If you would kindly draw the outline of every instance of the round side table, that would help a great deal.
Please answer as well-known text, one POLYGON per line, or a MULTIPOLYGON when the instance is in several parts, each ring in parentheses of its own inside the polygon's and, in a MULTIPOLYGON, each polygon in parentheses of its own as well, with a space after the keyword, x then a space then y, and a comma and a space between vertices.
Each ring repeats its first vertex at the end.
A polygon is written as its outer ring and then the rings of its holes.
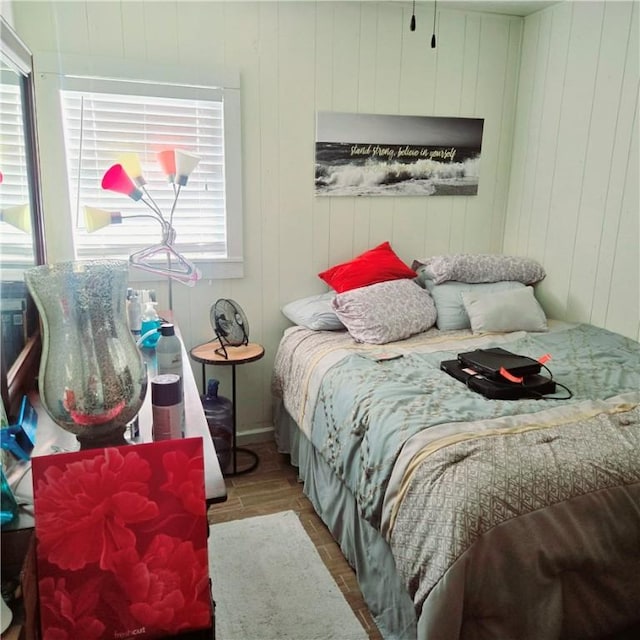
POLYGON ((248 449, 236 446, 237 415, 236 404, 236 366, 260 360, 264 355, 264 347, 256 343, 238 346, 224 346, 228 357, 217 351, 221 349, 220 343, 217 339, 194 347, 190 351, 190 356, 195 362, 200 362, 202 366, 203 388, 203 393, 206 394, 207 383, 206 378, 206 365, 221 366, 232 366, 232 407, 233 413, 232 454, 233 467, 230 471, 223 471, 223 475, 232 476, 244 474, 254 470, 258 466, 259 459, 256 453, 248 449), (237 455, 239 451, 250 456, 253 460, 249 466, 243 469, 238 469, 237 462, 237 455))

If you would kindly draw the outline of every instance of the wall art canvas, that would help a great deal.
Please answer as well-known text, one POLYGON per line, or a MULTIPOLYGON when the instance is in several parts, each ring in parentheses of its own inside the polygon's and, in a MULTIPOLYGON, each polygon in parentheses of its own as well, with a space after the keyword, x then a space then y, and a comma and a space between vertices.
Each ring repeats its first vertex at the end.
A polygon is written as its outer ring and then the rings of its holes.
POLYGON ((179 634, 205 629, 211 634, 213 613, 209 580, 202 438, 190 438, 34 457, 32 461, 35 504, 35 524, 39 602, 43 640, 74 639, 83 640, 175 637, 179 634))
POLYGON ((317 113, 316 134, 315 194, 325 196, 398 196, 477 195, 478 188, 482 138, 484 119, 476 118, 361 114, 321 111, 317 113))

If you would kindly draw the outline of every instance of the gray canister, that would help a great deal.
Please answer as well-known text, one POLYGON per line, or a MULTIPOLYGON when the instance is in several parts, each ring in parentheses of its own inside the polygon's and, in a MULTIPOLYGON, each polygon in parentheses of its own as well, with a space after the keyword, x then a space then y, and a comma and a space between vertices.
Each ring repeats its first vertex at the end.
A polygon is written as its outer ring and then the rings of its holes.
POLYGON ((178 374, 161 374, 151 378, 151 389, 153 422, 152 437, 153 441, 182 438, 184 434, 183 419, 183 399, 181 379, 178 374))

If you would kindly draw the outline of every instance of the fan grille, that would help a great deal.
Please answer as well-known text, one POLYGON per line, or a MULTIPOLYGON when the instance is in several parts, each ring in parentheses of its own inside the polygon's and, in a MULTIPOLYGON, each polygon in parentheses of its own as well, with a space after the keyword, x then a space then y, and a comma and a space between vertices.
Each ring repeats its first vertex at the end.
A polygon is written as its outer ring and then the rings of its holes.
POLYGON ((249 326, 246 316, 239 304, 230 299, 219 299, 213 305, 210 312, 210 320, 217 337, 223 345, 236 346, 244 345, 248 344, 249 326))

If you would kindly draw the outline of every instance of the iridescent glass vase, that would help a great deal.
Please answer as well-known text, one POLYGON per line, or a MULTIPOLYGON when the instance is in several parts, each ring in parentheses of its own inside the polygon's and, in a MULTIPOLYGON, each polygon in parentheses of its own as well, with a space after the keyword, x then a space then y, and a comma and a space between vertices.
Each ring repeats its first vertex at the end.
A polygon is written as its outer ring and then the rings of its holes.
POLYGON ((125 444, 124 434, 126 426, 138 413, 143 403, 147 386, 146 368, 127 324, 126 311, 126 295, 128 268, 127 261, 102 259, 87 261, 73 261, 35 267, 25 271, 25 280, 39 310, 43 329, 43 344, 39 375, 39 390, 41 402, 53 421, 62 428, 75 434, 82 449, 125 444))

